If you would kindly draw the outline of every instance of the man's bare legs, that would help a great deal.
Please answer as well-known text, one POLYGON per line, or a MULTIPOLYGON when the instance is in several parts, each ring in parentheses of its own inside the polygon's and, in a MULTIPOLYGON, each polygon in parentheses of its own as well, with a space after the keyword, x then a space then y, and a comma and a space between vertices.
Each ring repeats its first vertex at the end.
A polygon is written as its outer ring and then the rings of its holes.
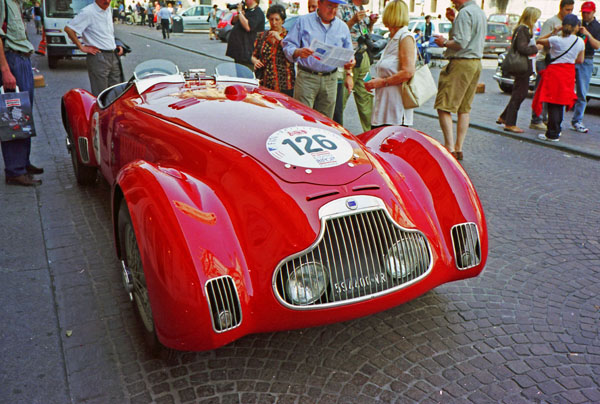
POLYGON ((469 113, 459 113, 457 121, 457 138, 455 143, 454 138, 452 116, 449 112, 438 110, 438 118, 444 137, 444 145, 448 151, 452 152, 455 151, 462 151, 462 147, 464 142, 469 125, 470 119, 469 113))
POLYGON ((457 139, 454 148, 455 151, 462 151, 462 147, 466 136, 469 125, 470 119, 470 113, 458 113, 457 126, 457 139))
POLYGON ((454 151, 454 141, 453 126, 452 117, 450 113, 442 110, 438 110, 438 117, 441 128, 444 136, 444 145, 449 152, 454 151))

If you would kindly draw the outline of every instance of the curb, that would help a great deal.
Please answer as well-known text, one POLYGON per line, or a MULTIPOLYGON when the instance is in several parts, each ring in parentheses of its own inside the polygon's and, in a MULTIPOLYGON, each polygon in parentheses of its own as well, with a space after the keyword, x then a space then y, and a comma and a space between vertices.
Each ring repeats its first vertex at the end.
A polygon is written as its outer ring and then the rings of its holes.
MULTIPOLYGON (((581 156, 589 159, 600 160, 600 153, 596 153, 582 148, 580 147, 558 142, 549 142, 533 138, 525 134, 519 134, 496 129, 498 128, 474 122, 470 122, 470 127, 471 127, 491 133, 519 140, 532 143, 546 147, 555 149, 581 156)), ((414 110, 417 114, 438 120, 438 116, 439 115, 419 110, 414 110)), ((454 118, 452 122, 457 122, 454 118)))

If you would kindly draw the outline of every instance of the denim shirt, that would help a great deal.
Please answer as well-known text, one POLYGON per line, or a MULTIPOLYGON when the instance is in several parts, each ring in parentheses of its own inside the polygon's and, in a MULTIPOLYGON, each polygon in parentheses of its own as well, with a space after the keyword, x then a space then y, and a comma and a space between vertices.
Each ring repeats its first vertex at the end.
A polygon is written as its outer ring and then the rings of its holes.
POLYGON ((322 63, 312 56, 305 58, 294 58, 293 54, 296 49, 310 47, 311 42, 316 39, 329 45, 341 47, 348 49, 353 49, 349 30, 345 22, 335 17, 327 27, 323 24, 316 11, 299 17, 296 23, 290 30, 282 42, 282 47, 287 59, 293 63, 297 62, 301 66, 308 69, 319 72, 329 72, 336 68, 322 63))

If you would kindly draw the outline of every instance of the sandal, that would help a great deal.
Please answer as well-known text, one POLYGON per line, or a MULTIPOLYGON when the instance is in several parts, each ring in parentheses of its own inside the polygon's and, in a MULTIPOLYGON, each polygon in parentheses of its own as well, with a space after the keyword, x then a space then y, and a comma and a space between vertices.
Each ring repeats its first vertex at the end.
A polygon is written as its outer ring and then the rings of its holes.
POLYGON ((457 160, 463 160, 463 152, 461 151, 452 151, 451 153, 456 159, 457 160))

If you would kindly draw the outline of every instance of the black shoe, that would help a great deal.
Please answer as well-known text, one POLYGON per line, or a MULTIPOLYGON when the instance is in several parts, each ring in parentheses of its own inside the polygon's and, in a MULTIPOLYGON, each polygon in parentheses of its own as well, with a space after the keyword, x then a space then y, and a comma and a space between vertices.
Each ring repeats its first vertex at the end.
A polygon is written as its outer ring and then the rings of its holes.
POLYGON ((33 165, 29 165, 26 167, 27 173, 32 174, 40 174, 44 173, 44 169, 43 168, 39 168, 33 165))
POLYGON ((13 177, 6 177, 6 184, 11 185, 32 186, 36 186, 42 184, 42 181, 38 179, 35 179, 29 175, 25 174, 24 175, 13 177))

